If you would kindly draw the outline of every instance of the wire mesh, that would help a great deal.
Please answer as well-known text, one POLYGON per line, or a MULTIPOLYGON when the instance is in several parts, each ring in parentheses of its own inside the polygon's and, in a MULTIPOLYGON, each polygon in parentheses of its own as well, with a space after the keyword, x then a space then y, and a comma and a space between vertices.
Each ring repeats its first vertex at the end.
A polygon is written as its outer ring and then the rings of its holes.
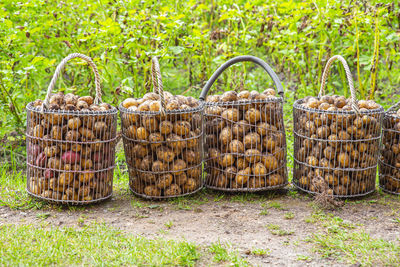
POLYGON ((333 104, 335 97, 324 97, 324 101, 317 100, 318 106, 328 99, 326 110, 311 108, 304 106, 308 98, 297 100, 293 105, 294 126, 294 159, 293 184, 301 190, 310 193, 317 193, 322 186, 316 183, 323 181, 329 186, 328 194, 337 197, 356 197, 368 194, 375 190, 376 170, 379 152, 379 144, 381 136, 381 124, 384 111, 382 107, 370 110, 361 109, 359 114, 352 110, 338 110, 334 108, 329 109, 329 105, 333 104))
MULTIPOLYGON (((180 99, 192 108, 177 110, 167 110, 164 115, 157 111, 139 111, 135 108, 124 108, 121 103, 119 107, 122 126, 122 134, 127 165, 129 172, 129 187, 133 193, 144 198, 153 199, 162 199, 193 194, 202 188, 203 184, 202 177, 203 143, 203 118, 204 106, 201 102, 193 103, 186 103, 187 98, 180 99)), ((159 103, 158 100, 153 102, 159 103)))
POLYGON ((389 193, 396 194, 400 195, 400 118, 397 113, 393 112, 388 112, 384 114, 383 122, 381 152, 379 160, 379 185, 382 190, 389 193))
POLYGON ((258 97, 255 95, 267 96, 262 99, 243 100, 228 102, 219 102, 218 96, 212 96, 207 98, 205 113, 205 143, 206 159, 205 163, 207 175, 205 181, 207 188, 225 191, 259 191, 279 188, 287 185, 286 150, 286 139, 283 118, 283 101, 282 97, 269 96, 253 91, 252 99, 258 97))
POLYGON ((42 110, 42 106, 36 105, 32 102, 27 105, 27 130, 26 134, 27 150, 27 192, 31 195, 44 200, 66 204, 87 204, 97 202, 111 197, 112 192, 115 151, 117 123, 117 109, 106 104, 110 110, 104 111, 76 111, 54 110, 42 110))

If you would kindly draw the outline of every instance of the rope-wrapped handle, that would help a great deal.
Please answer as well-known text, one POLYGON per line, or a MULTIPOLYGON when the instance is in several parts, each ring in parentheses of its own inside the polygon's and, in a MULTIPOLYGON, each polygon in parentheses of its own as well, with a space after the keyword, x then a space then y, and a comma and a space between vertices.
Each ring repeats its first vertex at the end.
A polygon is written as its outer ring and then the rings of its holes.
POLYGON ((349 67, 346 61, 343 57, 339 55, 335 55, 329 59, 324 69, 322 76, 320 91, 318 96, 319 98, 325 95, 325 90, 327 79, 329 75, 331 66, 332 66, 333 62, 337 59, 341 62, 345 70, 346 75, 351 94, 351 104, 352 108, 355 112, 360 113, 360 111, 357 104, 356 92, 354 86, 352 75, 349 67))
POLYGON ((165 114, 166 105, 164 97, 164 94, 162 80, 159 63, 157 57, 153 57, 152 60, 152 65, 151 72, 153 84, 153 92, 158 94, 160 97, 160 110, 161 114, 165 114))
POLYGON ((43 103, 44 108, 47 108, 49 106, 49 102, 51 97, 52 90, 54 89, 56 82, 63 69, 68 61, 74 58, 80 58, 86 61, 92 68, 95 78, 95 87, 96 95, 94 100, 94 104, 98 104, 102 103, 101 97, 102 97, 100 82, 100 75, 99 75, 97 67, 91 58, 85 55, 78 53, 72 53, 63 59, 57 67, 49 85, 47 90, 47 94, 45 99, 43 103))
POLYGON ((257 64, 263 68, 268 74, 272 79, 277 89, 278 94, 279 94, 282 98, 284 93, 283 91, 283 87, 278 77, 271 67, 264 61, 262 59, 252 56, 246 55, 244 56, 238 56, 229 60, 219 67, 213 74, 204 87, 200 95, 200 100, 204 101, 207 94, 209 90, 217 79, 223 72, 226 69, 232 65, 238 62, 249 61, 257 64))

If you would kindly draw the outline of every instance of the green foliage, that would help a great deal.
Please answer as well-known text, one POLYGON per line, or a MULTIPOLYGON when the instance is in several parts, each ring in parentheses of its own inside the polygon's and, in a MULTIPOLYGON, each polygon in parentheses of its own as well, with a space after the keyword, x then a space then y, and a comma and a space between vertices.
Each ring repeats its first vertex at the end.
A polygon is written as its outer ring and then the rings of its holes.
MULTIPOLYGON (((294 94, 294 98, 317 93, 320 76, 325 61, 334 54, 340 54, 348 59, 351 69, 361 71, 355 85, 361 89, 361 95, 367 98, 370 84, 376 84, 376 94, 382 98, 393 94, 395 86, 400 82, 399 67, 399 17, 400 8, 391 1, 349 1, 326 0, 322 1, 223 0, 219 1, 119 1, 51 1, 35 0, 18 2, 7 0, 0 2, 0 91, 0 138, 14 131, 23 132, 25 119, 24 108, 27 103, 37 98, 42 98, 57 64, 69 53, 80 52, 91 56, 98 66, 101 73, 105 100, 115 105, 127 96, 140 96, 151 89, 149 70, 151 56, 162 56, 161 65, 166 89, 175 93, 182 93, 198 96, 201 87, 219 64, 236 55, 251 54, 262 58, 269 62, 294 94), (376 76, 373 62, 378 63, 376 76), (379 45, 374 45, 374 39, 379 40, 379 45)), ((242 88, 262 90, 271 83, 260 69, 251 72, 240 66, 228 71, 226 76, 221 78, 216 88, 224 90, 242 88)), ((58 85, 58 91, 70 87, 77 94, 94 94, 93 77, 87 65, 78 60, 70 63, 58 85)), ((344 92, 344 76, 337 74, 333 83, 335 92, 344 92)), ((392 105, 385 100, 385 106, 392 105)))

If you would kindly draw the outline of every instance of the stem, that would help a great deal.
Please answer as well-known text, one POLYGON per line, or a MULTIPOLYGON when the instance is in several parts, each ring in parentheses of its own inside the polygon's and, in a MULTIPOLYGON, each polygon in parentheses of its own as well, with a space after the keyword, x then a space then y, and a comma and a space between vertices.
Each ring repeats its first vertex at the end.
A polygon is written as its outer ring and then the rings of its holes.
POLYGON ((18 123, 22 124, 22 120, 19 115, 19 111, 20 112, 18 107, 14 100, 4 86, 2 79, 2 75, 0 75, 0 81, 2 96, 4 103, 7 103, 7 100, 5 96, 7 96, 9 99, 14 108, 14 109, 9 108, 11 112, 14 116, 16 119, 18 123))
POLYGON ((379 57, 379 23, 378 16, 376 16, 375 23, 375 29, 374 48, 374 52, 371 70, 371 91, 370 89, 369 99, 373 99, 374 97, 376 86, 376 82, 377 72, 379 57))
POLYGON ((363 83, 361 79, 360 68, 360 60, 359 43, 359 34, 357 21, 357 17, 355 16, 354 22, 355 20, 356 34, 356 46, 357 64, 357 73, 359 85, 359 87, 361 94, 362 99, 365 99, 365 92, 363 83))

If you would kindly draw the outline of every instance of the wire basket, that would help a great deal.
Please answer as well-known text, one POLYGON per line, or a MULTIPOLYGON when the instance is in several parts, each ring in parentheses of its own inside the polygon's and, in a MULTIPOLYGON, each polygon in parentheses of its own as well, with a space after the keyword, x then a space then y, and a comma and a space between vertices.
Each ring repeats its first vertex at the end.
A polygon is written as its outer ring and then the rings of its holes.
MULTIPOLYGON (((127 165, 129 172, 129 187, 133 193, 144 198, 153 199, 163 199, 193 194, 203 188, 202 173, 203 147, 203 118, 204 106, 201 102, 185 103, 187 108, 179 110, 180 103, 168 102, 164 97, 168 93, 164 93, 162 83, 158 60, 155 56, 152 60, 152 70, 154 97, 149 106, 156 106, 157 111, 152 111, 147 108, 142 108, 146 111, 141 110, 135 105, 126 109, 121 103, 119 107, 122 125, 122 134, 127 165)), ((144 99, 135 99, 140 103, 144 99)), ((185 102, 185 98, 180 100, 185 102)))
MULTIPOLYGON (((27 128, 26 132, 27 154, 27 191, 30 195, 43 200, 65 204, 87 204, 97 202, 111 197, 112 193, 114 162, 116 138, 117 116, 117 109, 101 101, 100 79, 97 68, 92 59, 82 54, 74 53, 64 58, 57 68, 48 88, 46 98, 43 103, 37 101, 27 104, 27 128), (93 102, 100 107, 104 107, 104 110, 95 111, 87 109, 87 111, 57 110, 51 109, 50 98, 57 79, 66 63, 73 58, 85 59, 92 68, 95 75, 96 96, 93 102)), ((89 106, 90 100, 85 103, 89 106)))
POLYGON ((375 109, 359 108, 356 99, 352 76, 346 61, 340 56, 333 56, 327 63, 322 78, 321 88, 316 105, 325 105, 326 109, 311 108, 305 105, 310 98, 296 100, 293 107, 294 123, 294 160, 293 183, 298 189, 310 193, 319 193, 323 190, 329 195, 337 197, 357 197, 367 195, 375 190, 376 170, 378 158, 383 108, 375 103, 375 109), (324 96, 324 89, 331 65, 336 59, 340 60, 344 67, 351 92, 351 105, 345 105, 346 98, 338 96, 324 96), (339 110, 331 105, 344 108, 339 110))
MULTIPOLYGON (((274 189, 284 187, 287 183, 286 150, 286 139, 283 118, 283 88, 277 76, 267 63, 258 58, 251 56, 239 56, 228 61, 215 72, 202 90, 200 100, 204 100, 209 90, 218 77, 230 66, 238 62, 249 61, 257 64, 263 68, 273 80, 278 91, 279 97, 253 92, 241 92, 242 100, 238 99, 232 91, 225 93, 222 97, 210 96, 207 99, 205 113, 205 145, 206 157, 205 164, 207 173, 205 183, 207 187, 216 190, 236 192, 243 191, 258 191, 274 189)), ((276 91, 272 89, 267 89, 268 93, 276 91)))
POLYGON ((383 122, 382 138, 381 151, 379 161, 379 185, 382 190, 389 193, 400 195, 400 116, 400 112, 395 110, 399 108, 400 102, 387 110, 384 115, 383 122))

